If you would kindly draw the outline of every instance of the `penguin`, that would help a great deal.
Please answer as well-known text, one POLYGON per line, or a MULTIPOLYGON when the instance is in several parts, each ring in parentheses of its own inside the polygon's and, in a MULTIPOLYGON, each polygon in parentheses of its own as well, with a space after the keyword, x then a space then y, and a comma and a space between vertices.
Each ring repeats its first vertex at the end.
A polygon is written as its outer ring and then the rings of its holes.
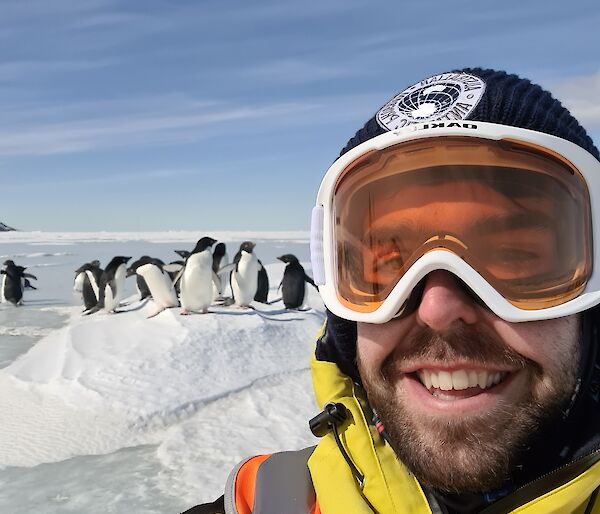
POLYGON ((258 278, 257 291, 253 300, 263 303, 268 303, 268 299, 269 283, 268 275, 266 269, 262 264, 262 263, 259 259, 260 268, 258 274, 258 278))
POLYGON ((4 268, 0 272, 2 275, 2 282, 0 288, 0 301, 14 304, 15 306, 22 305, 23 298, 24 282, 25 278, 38 279, 33 275, 23 271, 28 268, 17 265, 11 260, 4 261, 4 268))
POLYGON ((212 260, 211 247, 217 241, 209 237, 202 237, 197 243, 195 247, 189 255, 186 260, 180 284, 181 315, 186 315, 192 312, 207 313, 209 305, 213 302, 213 284, 215 275, 212 268, 212 260))
POLYGON ((247 308, 254 299, 258 291, 258 285, 259 275, 262 265, 256 256, 253 252, 256 243, 249 241, 245 241, 240 246, 239 250, 234 258, 234 267, 230 277, 230 281, 234 302, 238 307, 247 308))
POLYGON ((138 292, 140 295, 140 300, 143 300, 152 296, 152 294, 143 276, 136 273, 137 268, 146 263, 153 261, 153 260, 150 256, 144 255, 128 267, 126 277, 136 275, 136 285, 138 292))
POLYGON ((150 318, 155 316, 167 308, 177 307, 179 304, 175 290, 171 279, 168 273, 164 269, 165 263, 159 259, 155 259, 148 256, 144 256, 131 264, 128 270, 128 275, 136 274, 138 278, 142 278, 144 285, 149 289, 149 295, 145 297, 151 296, 156 306, 156 311, 148 317, 150 318))
POLYGON ((101 276, 103 271, 100 267, 100 263, 97 259, 83 265, 75 271, 74 290, 81 294, 84 304, 84 312, 95 307, 99 299, 99 285, 101 276))
POLYGON ((174 286, 176 291, 179 296, 180 294, 181 280, 183 273, 184 266, 187 259, 191 252, 186 250, 174 250, 183 260, 172 261, 169 266, 169 274, 171 275, 174 286), (180 263, 179 267, 175 266, 180 263), (177 271, 170 271, 175 270, 177 271))
POLYGON ((223 294, 227 284, 226 276, 218 275, 219 270, 228 264, 229 260, 226 249, 226 245, 220 241, 214 246, 213 255, 212 268, 217 278, 213 286, 213 300, 223 300, 223 294))
POLYGON ((124 291, 124 284, 127 272, 127 263, 132 257, 119 256, 115 256, 109 263, 104 270, 101 276, 99 287, 99 297, 98 302, 95 307, 86 313, 91 314, 103 309, 110 313, 115 313, 123 297, 124 291))
POLYGON ((292 254, 285 254, 276 258, 286 264, 282 280, 278 289, 281 288, 283 302, 286 308, 291 309, 301 309, 306 301, 307 294, 306 283, 310 284, 316 288, 314 281, 305 272, 304 268, 299 262, 296 256, 292 254))

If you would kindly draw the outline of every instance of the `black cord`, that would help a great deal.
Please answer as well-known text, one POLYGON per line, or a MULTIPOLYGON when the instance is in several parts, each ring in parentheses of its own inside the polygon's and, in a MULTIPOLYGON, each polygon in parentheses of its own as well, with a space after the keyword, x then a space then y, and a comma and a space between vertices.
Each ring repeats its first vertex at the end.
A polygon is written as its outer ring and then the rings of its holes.
POLYGON ((339 437, 337 426, 336 424, 332 424, 332 429, 335 440, 338 447, 349 467, 361 490, 364 488, 365 478, 364 476, 358 469, 354 464, 345 449, 339 437))

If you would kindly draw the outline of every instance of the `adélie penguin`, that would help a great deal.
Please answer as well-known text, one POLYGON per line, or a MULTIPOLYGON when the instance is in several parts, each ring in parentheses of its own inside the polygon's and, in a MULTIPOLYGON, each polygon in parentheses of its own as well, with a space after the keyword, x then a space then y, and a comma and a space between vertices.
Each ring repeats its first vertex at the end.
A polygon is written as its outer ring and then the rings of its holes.
POLYGON ((183 260, 172 261, 168 266, 167 270, 171 276, 176 291, 178 295, 180 294, 181 280, 185 263, 191 252, 187 250, 174 250, 183 260), (177 267, 178 263, 181 266, 177 267))
POLYGON ((213 276, 215 276, 212 267, 212 256, 211 247, 217 241, 209 237, 202 237, 197 243, 195 247, 190 253, 185 262, 185 266, 181 277, 180 286, 181 314, 186 315, 192 312, 201 313, 207 313, 213 299, 213 276))
POLYGON ((22 275, 23 290, 28 289, 37 290, 37 288, 32 285, 29 279, 30 278, 37 280, 38 278, 31 274, 25 273, 25 270, 28 268, 15 264, 13 260, 8 260, 3 263, 3 270, 10 264, 15 266, 16 268, 22 275))
POLYGON ((234 267, 230 277, 232 293, 235 305, 245 308, 249 307, 251 302, 254 300, 258 290, 259 282, 259 275, 262 265, 256 256, 253 252, 256 243, 249 241, 245 241, 240 246, 239 250, 234 258, 234 267))
POLYGON ((74 286, 73 289, 81 294, 84 304, 84 312, 95 307, 99 299, 99 285, 101 276, 103 271, 100 267, 100 263, 98 260, 94 260, 79 267, 75 272, 74 286))
POLYGON ((114 256, 108 264, 102 273, 99 286, 99 299, 97 304, 94 308, 87 311, 87 314, 91 314, 101 309, 111 313, 115 312, 124 296, 124 285, 127 272, 127 263, 132 257, 118 256, 114 256))
POLYGON ((291 309, 300 309, 306 302, 307 293, 306 282, 317 288, 312 278, 307 275, 303 267, 299 262, 296 256, 292 254, 286 254, 276 258, 286 264, 282 280, 279 286, 282 291, 282 299, 286 308, 291 309))
POLYGON ((257 291, 253 300, 263 303, 268 303, 268 299, 269 283, 268 275, 266 269, 262 264, 261 260, 258 260, 260 266, 257 279, 258 281, 257 287, 257 291))
POLYGON ((0 287, 0 301, 12 303, 16 306, 22 304, 25 277, 26 278, 38 279, 33 275, 25 272, 26 267, 17 265, 11 260, 4 261, 4 268, 0 270, 0 274, 2 275, 2 281, 0 287))
POLYGON ((171 278, 167 272, 163 269, 164 265, 163 261, 148 256, 144 256, 131 264, 128 270, 128 275, 136 274, 138 278, 142 278, 146 287, 147 287, 156 307, 155 312, 148 317, 155 316, 167 308, 176 307, 179 305, 177 297, 171 278))
POLYGON ((127 269, 127 277, 131 276, 136 275, 136 287, 140 296, 140 300, 143 300, 152 296, 151 290, 148 286, 144 277, 140 274, 136 273, 137 268, 144 264, 154 261, 162 265, 162 260, 154 259, 147 255, 145 255, 130 265, 127 269))
POLYGON ((213 296, 214 300, 222 300, 226 288, 227 282, 226 275, 218 275, 219 270, 227 265, 229 261, 229 257, 228 257, 225 243, 219 242, 214 247, 212 257, 212 269, 216 276, 215 282, 213 285, 213 296))

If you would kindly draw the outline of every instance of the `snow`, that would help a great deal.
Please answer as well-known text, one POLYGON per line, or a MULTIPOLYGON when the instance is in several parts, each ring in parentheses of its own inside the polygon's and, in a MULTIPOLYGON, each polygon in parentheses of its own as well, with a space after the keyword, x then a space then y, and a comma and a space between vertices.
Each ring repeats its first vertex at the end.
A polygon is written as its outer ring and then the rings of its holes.
MULTIPOLYGON (((304 447, 316 443, 308 428, 308 420, 319 411, 314 403, 308 367, 317 334, 324 320, 324 308, 316 290, 309 288, 309 310, 301 312, 286 311, 280 301, 271 305, 253 304, 256 310, 212 306, 206 315, 179 316, 179 309, 168 309, 152 319, 146 317, 155 310, 151 302, 140 304, 132 295, 123 313, 80 316, 80 306, 64 305, 65 292, 53 296, 46 290, 49 284, 71 287, 74 260, 81 263, 106 250, 103 233, 95 239, 67 240, 73 251, 59 252, 29 252, 21 240, 11 240, 11 248, 0 253, 29 255, 31 261, 44 257, 58 265, 37 271, 41 290, 26 293, 26 308, 0 311, 1 316, 23 315, 25 323, 1 327, 0 336, 14 339, 24 336, 38 337, 24 352, 0 371, 0 512, 179 512, 200 502, 212 501, 222 494, 226 477, 236 463, 249 455, 304 447), (64 326, 56 328, 56 321, 35 323, 38 315, 62 315, 64 326)), ((302 235, 262 233, 262 261, 266 266, 271 285, 270 298, 275 298, 284 267, 272 258, 292 245, 297 253, 309 254, 302 235)), ((170 234, 138 234, 134 241, 153 242, 155 251, 167 251, 164 242, 189 243, 199 237, 196 232, 187 240, 169 239, 170 234)), ((109 250, 115 254, 131 240, 116 235, 109 250)), ((49 246, 61 238, 47 236, 40 238, 49 246)), ((230 239, 253 239, 240 232, 230 239)))

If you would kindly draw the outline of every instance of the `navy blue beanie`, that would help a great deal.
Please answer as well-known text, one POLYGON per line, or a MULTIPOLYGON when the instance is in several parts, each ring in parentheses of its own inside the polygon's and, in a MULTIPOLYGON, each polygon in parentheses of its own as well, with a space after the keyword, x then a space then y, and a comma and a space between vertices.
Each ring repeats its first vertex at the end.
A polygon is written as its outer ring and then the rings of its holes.
MULTIPOLYGON (((411 98, 433 84, 442 83, 446 86, 458 75, 463 74, 479 79, 484 83, 483 93, 476 103, 472 103, 462 119, 495 123, 533 130, 553 135, 575 143, 600 160, 600 153, 585 130, 563 105, 548 92, 526 79, 501 71, 477 68, 466 68, 432 77, 404 91, 413 91, 411 98)), ((327 323, 323 335, 317 343, 316 359, 335 362, 343 373, 360 383, 360 378, 356 364, 356 323, 342 319, 327 310, 327 323)), ((389 131, 376 114, 351 138, 341 152, 340 156, 353 148, 366 141, 389 131)), ((450 90, 451 94, 441 93, 434 100, 442 109, 444 98, 456 101, 453 91, 459 91, 457 86, 450 90)), ((393 100, 398 99, 402 95, 397 95, 393 100)), ((426 121, 437 119, 429 117, 426 121)))

